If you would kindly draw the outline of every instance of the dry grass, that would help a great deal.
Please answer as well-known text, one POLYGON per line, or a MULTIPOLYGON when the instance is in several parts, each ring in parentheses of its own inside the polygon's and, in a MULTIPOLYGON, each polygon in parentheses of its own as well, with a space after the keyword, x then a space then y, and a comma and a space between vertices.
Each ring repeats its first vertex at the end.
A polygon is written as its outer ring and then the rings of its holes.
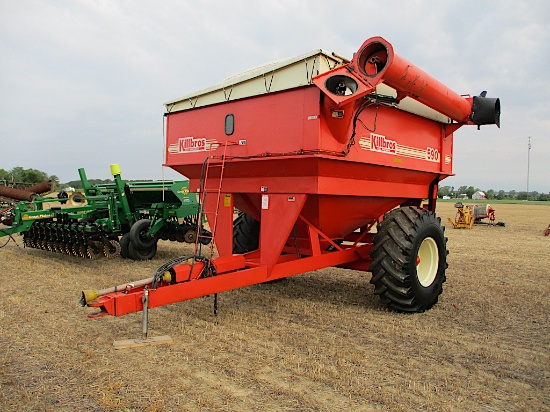
MULTIPOLYGON (((507 228, 476 227, 471 230, 451 230, 447 222, 449 257, 448 280, 439 304, 424 314, 404 315, 386 311, 372 294, 370 274, 329 268, 290 278, 275 284, 259 285, 219 295, 220 309, 218 317, 212 314, 212 298, 197 299, 151 310, 150 335, 170 335, 175 343, 115 351, 111 344, 116 340, 140 337, 141 314, 95 319, 85 318, 88 310, 77 307, 78 291, 91 287, 105 287, 148 276, 165 261, 185 253, 180 245, 161 242, 157 257, 151 262, 91 261, 41 251, 17 248, 12 242, 0 251, 0 410, 165 411, 177 410, 378 411, 436 410, 441 411, 531 411, 550 410, 550 330, 549 319, 550 237, 541 236, 550 221, 550 206, 497 205, 498 218, 507 222, 507 228)), ((442 203, 437 210, 443 219, 455 215, 452 204, 442 203)))

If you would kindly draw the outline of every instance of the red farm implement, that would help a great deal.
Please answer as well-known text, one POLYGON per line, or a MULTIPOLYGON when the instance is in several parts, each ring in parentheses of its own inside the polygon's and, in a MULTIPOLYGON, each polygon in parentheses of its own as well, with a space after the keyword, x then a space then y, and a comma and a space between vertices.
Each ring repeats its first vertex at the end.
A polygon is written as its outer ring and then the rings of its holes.
POLYGON ((350 61, 322 50, 257 68, 226 80, 220 84, 166 103, 166 165, 190 178, 190 190, 201 193, 201 213, 206 215, 219 256, 213 257, 212 248, 200 254, 200 233, 194 254, 163 264, 152 278, 102 291, 83 291, 82 304, 101 309, 98 315, 119 315, 282 278, 331 266, 371 272, 376 294, 393 309, 404 312, 422 312, 437 303, 445 278, 447 247, 442 225, 434 212, 439 181, 452 174, 453 133, 463 125, 499 124, 500 102, 495 98, 461 96, 395 53, 391 44, 377 36, 366 41, 350 61), (234 209, 241 212, 234 220, 234 209))

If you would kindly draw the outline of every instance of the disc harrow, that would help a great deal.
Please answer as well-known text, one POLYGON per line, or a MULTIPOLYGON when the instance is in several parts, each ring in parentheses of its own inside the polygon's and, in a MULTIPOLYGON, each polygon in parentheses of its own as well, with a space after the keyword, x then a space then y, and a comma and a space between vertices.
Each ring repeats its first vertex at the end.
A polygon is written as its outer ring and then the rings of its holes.
POLYGON ((23 242, 26 247, 93 259, 104 257, 111 258, 118 256, 135 260, 144 260, 153 258, 156 253, 158 239, 190 243, 194 243, 200 233, 206 233, 202 226, 205 220, 198 218, 198 199, 197 194, 189 192, 189 181, 162 181, 126 182, 121 178, 119 165, 113 164, 110 169, 115 182, 98 185, 92 185, 88 180, 83 168, 78 170, 84 193, 75 193, 71 196, 45 197, 33 194, 31 201, 15 201, 13 206, 0 210, 0 224, 5 225, 0 231, 0 237, 19 233, 23 235, 23 242))
POLYGON ((70 219, 62 215, 57 219, 51 219, 35 221, 27 231, 22 232, 24 247, 39 249, 74 256, 92 259, 96 259, 104 257, 109 258, 117 257, 121 251, 117 234, 108 234, 97 230, 94 226, 90 226, 86 223, 80 222, 76 219, 70 219))

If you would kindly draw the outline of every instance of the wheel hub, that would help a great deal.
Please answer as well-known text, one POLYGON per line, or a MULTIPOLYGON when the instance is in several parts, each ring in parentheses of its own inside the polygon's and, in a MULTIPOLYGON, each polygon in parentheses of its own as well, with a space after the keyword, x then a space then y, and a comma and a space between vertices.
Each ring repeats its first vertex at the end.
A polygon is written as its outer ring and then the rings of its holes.
POLYGON ((419 248, 416 261, 416 270, 419 283, 424 287, 427 287, 431 285, 436 277, 439 263, 439 255, 437 245, 434 239, 429 237, 423 240, 419 248))

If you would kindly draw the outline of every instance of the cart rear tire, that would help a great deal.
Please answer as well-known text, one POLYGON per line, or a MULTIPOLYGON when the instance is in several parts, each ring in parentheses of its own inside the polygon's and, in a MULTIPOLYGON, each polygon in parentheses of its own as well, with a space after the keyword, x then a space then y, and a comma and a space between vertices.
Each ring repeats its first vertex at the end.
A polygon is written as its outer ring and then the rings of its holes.
POLYGON ((378 226, 378 231, 373 240, 374 246, 371 251, 372 262, 368 270, 372 272, 371 282, 375 287, 375 292, 388 307, 399 312, 422 312, 429 309, 436 303, 443 289, 442 285, 446 280, 445 272, 448 265, 446 260, 448 252, 446 246, 447 239, 444 235, 444 229, 441 225, 441 220, 433 213, 421 208, 411 207, 402 207, 388 212, 378 226))
POLYGON ((258 249, 259 245, 260 229, 260 222, 240 211, 233 223, 233 254, 243 254, 258 249))
POLYGON ((151 249, 157 242, 156 236, 150 238, 145 235, 150 227, 151 223, 150 219, 140 219, 131 226, 129 234, 131 242, 136 249, 145 251, 151 249))

